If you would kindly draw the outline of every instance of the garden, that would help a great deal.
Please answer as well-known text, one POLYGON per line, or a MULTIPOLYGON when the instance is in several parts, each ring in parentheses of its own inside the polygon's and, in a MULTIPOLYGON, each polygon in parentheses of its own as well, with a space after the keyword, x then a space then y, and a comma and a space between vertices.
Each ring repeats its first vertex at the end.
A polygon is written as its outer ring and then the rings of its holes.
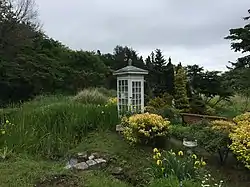
MULTIPOLYGON (((40 25, 34 0, 0 0, 0 152, 0 187, 27 187, 31 186, 42 187, 188 187, 250 187, 250 56, 246 55, 230 63, 226 71, 208 70, 196 64, 184 66, 170 58, 166 59, 161 49, 155 49, 145 59, 131 47, 117 45, 112 53, 103 53, 99 50, 93 51, 73 50, 47 35, 40 25), (134 73, 127 81, 117 79, 113 74, 124 67, 134 73), (132 91, 128 94, 128 87, 132 91)), ((240 28, 231 29, 225 39, 230 40, 232 49, 247 55, 250 51, 250 16, 243 17, 247 24, 240 28)), ((122 75, 121 71, 115 75, 122 75)))
MULTIPOLYGON (((241 114, 229 121, 217 120, 210 122, 202 120, 196 124, 182 124, 179 111, 166 104, 160 108, 153 108, 156 103, 155 99, 149 100, 145 113, 135 113, 129 112, 122 117, 118 117, 116 92, 100 88, 84 89, 75 96, 40 96, 21 105, 9 107, 1 110, 1 150, 0 154, 1 186, 101 186, 149 186, 153 187, 166 186, 219 186, 240 187, 249 186, 249 167, 250 163, 249 156, 249 131, 250 113, 241 114), (66 164, 71 157, 80 153, 97 154, 105 160, 106 164, 88 169, 70 168, 65 168, 66 164), (190 141, 197 141, 197 147, 191 148, 183 145, 183 139, 190 141), (116 127, 119 123, 124 129, 120 132, 116 132, 116 127)), ((161 100, 160 96, 157 101, 161 100)))

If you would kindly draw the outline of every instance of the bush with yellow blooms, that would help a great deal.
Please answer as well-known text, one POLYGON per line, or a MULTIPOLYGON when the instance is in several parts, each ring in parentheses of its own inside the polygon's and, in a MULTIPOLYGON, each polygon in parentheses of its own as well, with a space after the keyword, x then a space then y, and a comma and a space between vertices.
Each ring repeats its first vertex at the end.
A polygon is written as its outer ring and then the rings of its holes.
POLYGON ((234 120, 237 124, 236 128, 229 134, 230 139, 231 137, 232 142, 230 146, 229 145, 230 148, 236 156, 238 160, 242 162, 245 166, 246 168, 250 169, 250 112, 247 112, 247 113, 240 115, 234 118, 234 120))
POLYGON ((122 120, 122 124, 124 127, 123 134, 124 136, 129 142, 134 143, 139 143, 148 144, 152 143, 157 140, 157 138, 161 137, 165 137, 167 135, 170 122, 162 117, 162 116, 156 114, 144 113, 142 114, 135 114, 129 117, 123 117, 122 120))
POLYGON ((113 98, 109 98, 107 102, 107 104, 108 106, 113 105, 117 105, 118 99, 117 101, 117 97, 111 97, 113 98))

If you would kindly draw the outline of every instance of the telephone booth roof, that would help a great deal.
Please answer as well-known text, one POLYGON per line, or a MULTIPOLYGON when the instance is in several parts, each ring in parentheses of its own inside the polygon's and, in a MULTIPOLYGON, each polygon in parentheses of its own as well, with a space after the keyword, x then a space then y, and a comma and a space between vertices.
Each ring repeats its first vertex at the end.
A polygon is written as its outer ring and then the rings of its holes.
POLYGON ((136 66, 129 65, 125 67, 118 70, 114 71, 113 75, 132 75, 130 74, 139 75, 147 75, 148 73, 148 71, 140 68, 134 67, 136 66))

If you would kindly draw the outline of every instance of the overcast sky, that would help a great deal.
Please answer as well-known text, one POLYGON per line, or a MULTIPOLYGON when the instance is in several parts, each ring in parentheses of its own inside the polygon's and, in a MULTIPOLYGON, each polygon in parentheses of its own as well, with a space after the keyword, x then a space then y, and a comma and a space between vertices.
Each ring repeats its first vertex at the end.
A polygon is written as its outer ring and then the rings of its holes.
POLYGON ((230 42, 222 38, 229 34, 229 29, 245 25, 242 17, 247 16, 247 10, 250 9, 250 0, 36 0, 39 9, 40 19, 43 25, 44 31, 51 37, 74 49, 91 50, 101 50, 101 52, 113 52, 113 48, 117 45, 126 45, 134 48, 138 53, 144 57, 150 54, 153 49, 160 48, 163 52, 167 59, 170 55, 174 63, 182 62, 184 65, 189 64, 199 64, 210 70, 225 70, 229 60, 233 61, 240 55, 230 50, 230 42))

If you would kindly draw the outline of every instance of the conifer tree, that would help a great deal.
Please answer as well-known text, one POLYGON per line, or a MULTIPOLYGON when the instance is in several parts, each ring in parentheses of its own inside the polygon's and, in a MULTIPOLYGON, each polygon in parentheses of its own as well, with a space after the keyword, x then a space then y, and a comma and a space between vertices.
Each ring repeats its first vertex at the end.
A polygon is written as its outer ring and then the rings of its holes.
POLYGON ((187 111, 189 107, 189 101, 187 95, 187 91, 186 87, 187 83, 187 78, 186 73, 184 69, 180 64, 178 68, 178 69, 175 74, 174 84, 175 86, 175 96, 174 94, 175 102, 175 107, 178 109, 185 111, 187 111))

